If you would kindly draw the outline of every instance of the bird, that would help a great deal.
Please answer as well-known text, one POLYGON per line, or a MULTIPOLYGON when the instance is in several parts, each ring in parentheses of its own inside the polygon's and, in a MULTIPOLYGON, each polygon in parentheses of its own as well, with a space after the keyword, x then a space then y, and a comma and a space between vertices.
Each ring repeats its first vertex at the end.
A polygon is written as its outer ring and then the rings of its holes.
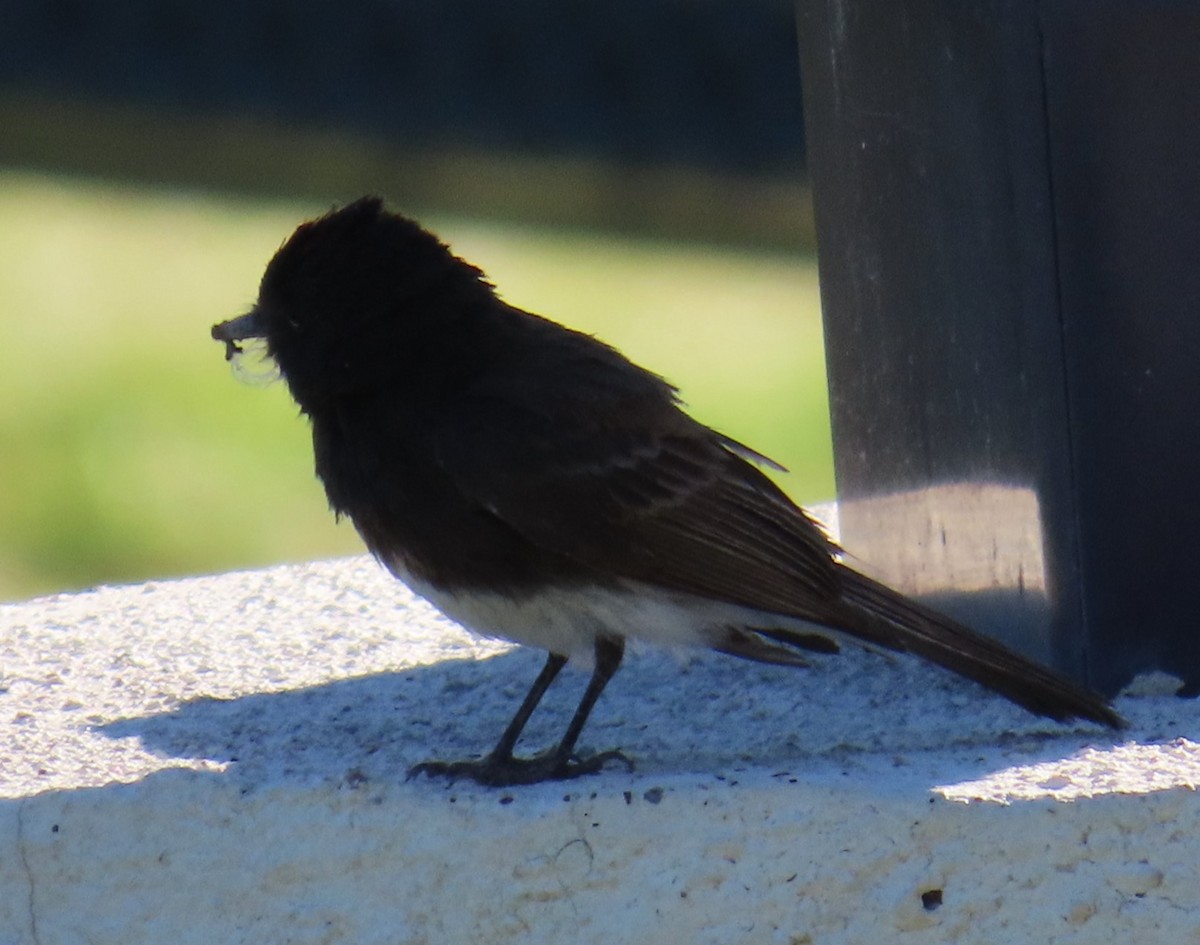
POLYGON ((575 778, 630 760, 617 749, 584 755, 575 750, 590 713, 622 661, 627 639, 700 647, 757 662, 802 667, 847 645, 910 653, 980 684, 1036 714, 1062 721, 1079 718, 1118 728, 1125 724, 1104 698, 858 571, 824 529, 762 470, 776 467, 768 458, 687 415, 675 387, 598 339, 506 303, 484 273, 415 221, 368 195, 300 225, 268 262, 251 310, 210 329, 230 360, 240 356, 244 340, 261 339, 311 429, 316 470, 335 516, 349 518, 372 555, 408 588, 469 630, 546 650, 544 666, 493 749, 479 758, 423 761, 407 773, 501 787, 575 778), (563 667, 573 659, 592 660, 591 679, 559 742, 532 756, 515 753, 523 728, 563 667))

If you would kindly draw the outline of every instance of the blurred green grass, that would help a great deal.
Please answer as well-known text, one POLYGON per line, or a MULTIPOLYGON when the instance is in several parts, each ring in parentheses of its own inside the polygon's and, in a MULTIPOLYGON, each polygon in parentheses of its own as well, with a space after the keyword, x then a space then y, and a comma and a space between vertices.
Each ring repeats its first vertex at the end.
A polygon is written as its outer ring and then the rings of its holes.
MULTIPOLYGON (((205 572, 359 551, 352 528, 334 524, 313 471, 308 431, 282 385, 248 385, 233 378, 207 328, 249 306, 266 261, 297 223, 329 208, 310 201, 257 200, 0 170, 0 600, 105 583, 205 572)), ((780 481, 798 501, 816 501, 834 494, 815 261, 803 255, 608 238, 594 233, 492 224, 455 216, 426 216, 424 221, 489 274, 507 300, 600 336, 679 385, 693 415, 790 467, 780 481)))

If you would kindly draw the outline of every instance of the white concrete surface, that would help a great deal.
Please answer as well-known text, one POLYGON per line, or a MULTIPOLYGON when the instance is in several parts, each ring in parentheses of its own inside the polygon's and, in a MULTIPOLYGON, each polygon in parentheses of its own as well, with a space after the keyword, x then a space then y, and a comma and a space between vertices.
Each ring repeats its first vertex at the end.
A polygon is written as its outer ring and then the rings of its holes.
MULTIPOLYGON (((0 945, 252 943, 942 943, 1200 942, 1200 707, 1152 684, 1118 704, 1134 726, 1120 735, 1039 720, 935 669, 865 654, 837 657, 808 672, 756 666, 711 654, 633 653, 601 702, 580 744, 588 749, 624 748, 638 766, 575 782, 502 790, 403 778, 408 765, 429 757, 458 757, 489 748, 542 662, 541 654, 472 639, 410 596, 367 558, 79 593, 0 607, 0 945)), ((532 743, 550 742, 565 724, 586 676, 567 672, 530 729, 532 743)))

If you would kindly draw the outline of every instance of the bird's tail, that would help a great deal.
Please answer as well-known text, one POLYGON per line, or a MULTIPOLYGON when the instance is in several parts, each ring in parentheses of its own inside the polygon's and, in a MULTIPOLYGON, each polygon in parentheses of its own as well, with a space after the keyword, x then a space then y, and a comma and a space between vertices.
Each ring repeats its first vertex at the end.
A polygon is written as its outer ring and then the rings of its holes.
MULTIPOLYGON (((888 643, 975 681, 1033 712, 1061 721, 1077 717, 1092 720, 1117 729, 1127 724, 1107 703, 1103 697, 1032 661, 990 638, 975 632, 946 616, 904 596, 884 585, 845 566, 839 566, 844 600, 856 608, 884 621, 896 631, 889 636, 888 643)), ((871 636, 886 635, 875 632, 871 636)))

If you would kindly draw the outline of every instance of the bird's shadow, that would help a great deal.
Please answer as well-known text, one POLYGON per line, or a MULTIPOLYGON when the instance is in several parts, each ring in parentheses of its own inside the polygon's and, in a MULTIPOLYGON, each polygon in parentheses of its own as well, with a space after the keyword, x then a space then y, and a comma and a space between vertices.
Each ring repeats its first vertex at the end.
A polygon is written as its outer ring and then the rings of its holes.
MULTIPOLYGON (((1087 745, 1110 745, 1119 737, 1090 725, 1071 727, 1036 718, 964 681, 913 661, 850 652, 808 671, 754 664, 706 653, 681 658, 672 652, 652 651, 631 654, 594 712, 580 744, 581 751, 621 748, 635 761, 639 774, 725 773, 752 766, 796 772, 835 768, 846 770, 882 757, 893 765, 924 753, 936 753, 938 782, 979 778, 1003 763, 1029 764, 1068 756, 1087 745)), ((412 764, 432 758, 463 758, 485 753, 498 737, 542 663, 540 652, 516 649, 484 660, 451 660, 403 670, 342 679, 308 687, 224 699, 201 697, 162 713, 113 721, 94 729, 108 738, 137 740, 143 749, 165 757, 206 760, 225 766, 226 775, 251 785, 272 781, 402 780, 412 764)), ((520 748, 531 753, 554 743, 565 727, 586 682, 586 673, 563 673, 529 724, 520 748)))

